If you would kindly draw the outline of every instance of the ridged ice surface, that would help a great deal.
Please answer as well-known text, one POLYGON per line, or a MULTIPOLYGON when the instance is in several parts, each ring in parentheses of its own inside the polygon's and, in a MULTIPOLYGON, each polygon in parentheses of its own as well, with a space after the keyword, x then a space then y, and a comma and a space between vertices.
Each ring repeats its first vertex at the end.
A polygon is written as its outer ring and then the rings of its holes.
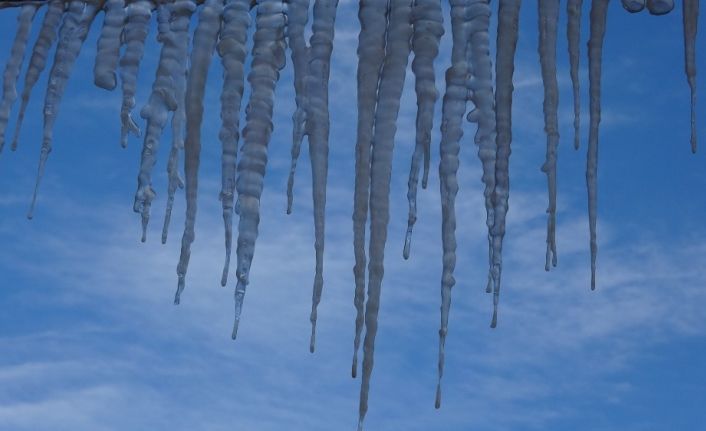
POLYGON ((122 37, 126 19, 125 0, 107 0, 105 6, 105 12, 103 26, 97 44, 97 49, 94 70, 94 82, 96 86, 108 90, 113 90, 117 84, 117 77, 116 72, 118 65, 122 43, 122 37))

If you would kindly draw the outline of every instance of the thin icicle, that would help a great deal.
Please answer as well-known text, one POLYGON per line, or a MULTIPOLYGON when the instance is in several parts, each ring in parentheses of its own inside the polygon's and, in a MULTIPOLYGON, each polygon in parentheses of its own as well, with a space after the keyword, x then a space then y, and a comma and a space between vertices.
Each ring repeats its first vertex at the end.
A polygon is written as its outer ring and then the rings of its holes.
POLYGON ((183 188, 183 182, 179 175, 179 153, 184 149, 184 125, 186 120, 185 103, 185 96, 189 39, 189 30, 190 20, 197 7, 196 0, 177 0, 169 5, 171 12, 170 27, 178 52, 176 56, 178 64, 173 72, 174 90, 177 108, 173 115, 171 124, 172 136, 171 149, 167 165, 168 179, 168 194, 161 240, 163 244, 167 242, 168 232, 175 195, 177 188, 183 188))
POLYGON ((47 10, 44 16, 38 37, 34 45, 30 59, 28 68, 25 75, 24 84, 21 99, 21 104, 15 128, 14 136, 11 149, 15 151, 18 144, 19 135, 27 106, 30 98, 31 92, 45 66, 49 51, 57 36, 57 29, 64 11, 64 0, 53 0, 49 2, 47 10))
POLYGON ((128 134, 132 132, 139 137, 141 133, 139 128, 131 116, 131 112, 136 104, 135 95, 137 88, 137 77, 140 63, 144 53, 145 41, 149 32, 151 15, 155 5, 154 0, 131 0, 127 7, 126 23, 124 29, 125 51, 120 61, 120 75, 122 83, 123 98, 121 110, 121 145, 126 148, 128 141, 128 134))
POLYGON ((636 13, 642 11, 645 7, 645 0, 621 0, 623 8, 629 12, 632 13, 636 13))
POLYGON ((579 70, 580 48, 580 39, 581 17, 583 0, 568 0, 567 7, 568 18, 567 33, 570 67, 570 74, 572 83, 574 116, 574 148, 578 149, 580 145, 580 97, 579 70))
POLYGON ((225 262, 222 274, 221 285, 226 286, 230 263, 232 244, 232 226, 235 190, 237 152, 239 137, 239 126, 240 112, 244 86, 244 61, 247 54, 246 46, 248 29, 251 22, 249 11, 250 7, 250 0, 227 0, 223 15, 223 24, 218 49, 222 61, 224 73, 224 82, 221 97, 221 115, 222 125, 219 136, 222 143, 222 187, 220 195, 222 206, 225 231, 225 245, 226 251, 225 262))
POLYGON ((108 90, 113 90, 117 84, 117 79, 116 72, 120 55, 120 48, 122 44, 121 38, 125 24, 126 18, 125 0, 106 0, 104 23, 97 44, 97 51, 94 68, 94 82, 96 86, 108 90))
POLYGON ((412 69, 415 76, 415 90, 417 97, 416 140, 409 176, 407 197, 409 205, 408 223, 403 251, 403 257, 408 260, 410 252, 412 231, 417 218, 416 213, 417 195, 420 167, 423 159, 424 167, 422 181, 422 189, 427 187, 430 157, 431 132, 433 125, 434 109, 438 94, 435 83, 434 61, 438 55, 440 38, 444 33, 441 5, 439 0, 416 0, 412 10, 412 22, 413 26, 412 47, 414 54, 412 69))
POLYGON ((53 128, 58 112, 58 108, 71 72, 72 68, 89 31, 91 25, 103 2, 102 0, 92 0, 86 1, 72 0, 69 5, 59 32, 58 43, 47 86, 44 107, 43 139, 36 182, 32 200, 27 217, 32 219, 39 187, 43 174, 46 161, 52 149, 52 142, 53 128))
POLYGON ((310 51, 303 32, 307 24, 309 13, 309 0, 287 0, 286 16, 287 20, 286 32, 288 45, 291 51, 291 58, 293 66, 296 108, 292 118, 293 122, 293 132, 291 154, 291 164, 287 187, 287 215, 292 212, 294 176, 303 138, 305 133, 306 111, 305 78, 307 73, 310 56, 310 51))
POLYGON ((248 78, 252 91, 246 111, 246 126, 243 132, 244 143, 241 150, 236 185, 240 218, 238 227, 239 233, 237 244, 237 284, 235 292, 235 317, 232 338, 236 338, 252 261, 258 232, 260 199, 262 191, 267 158, 267 150, 273 127, 272 119, 274 99, 274 90, 279 77, 279 72, 285 65, 285 51, 284 30, 286 19, 284 13, 284 4, 279 0, 260 0, 257 5, 256 28, 254 35, 253 56, 251 68, 248 78))
POLYGON ((547 228, 545 271, 549 271, 550 266, 557 266, 556 241, 556 176, 557 154, 559 141, 558 122, 558 114, 559 92, 556 71, 556 52, 559 11, 559 0, 538 0, 539 24, 539 52, 544 88, 544 101, 543 106, 547 144, 546 160, 541 169, 547 174, 549 196, 547 228))
POLYGON ((691 94, 691 136, 690 140, 692 152, 695 153, 697 149, 696 116, 696 39, 698 23, 699 9, 699 0, 683 0, 683 17, 685 56, 685 70, 691 94))
POLYGON ((673 0, 647 0, 646 4, 647 8, 651 14, 656 15, 663 15, 668 13, 672 11, 675 5, 673 0))
POLYGON ((497 149, 495 172, 495 188, 493 193, 494 215, 494 221, 492 233, 493 245, 493 267, 491 271, 493 282, 493 314, 491 322, 491 328, 497 327, 497 313, 502 271, 502 245, 505 232, 506 216, 508 211, 509 185, 509 159, 511 152, 512 130, 512 108, 514 60, 518 36, 518 23, 521 0, 501 0, 499 4, 497 38, 496 67, 496 99, 497 149))
POLYGON ((588 149, 586 179, 587 183, 590 236, 591 270, 591 289, 594 290, 596 285, 595 280, 597 248, 596 232, 597 218, 597 173, 599 126, 601 119, 601 108, 600 104, 601 92, 602 51, 606 25, 607 12, 609 0, 592 0, 590 16, 590 37, 588 45, 589 55, 589 77, 590 111, 589 145, 588 149))
POLYGON ((32 22, 37 10, 37 6, 32 4, 28 4, 21 7, 18 17, 18 25, 16 35, 11 48, 10 57, 6 65, 3 77, 3 95, 0 104, 0 153, 5 145, 5 134, 11 110, 14 103, 17 98, 17 92, 16 85, 23 62, 32 22))
POLYGON ((188 77, 185 97, 186 121, 185 159, 186 199, 186 218, 181 247, 180 259, 177 267, 178 285, 174 300, 174 304, 179 304, 181 294, 185 286, 185 279, 191 252, 191 245, 195 238, 195 221, 197 209, 198 171, 200 162, 201 140, 201 128, 203 116, 203 101, 208 71, 218 38, 223 8, 223 0, 206 0, 200 12, 197 26, 195 31, 190 61, 191 67, 188 77))
POLYGON ((333 48, 334 28, 338 0, 316 0, 313 12, 314 17, 310 42, 310 58, 305 83, 306 105, 306 133, 308 137, 312 174, 313 204, 314 208, 316 264, 312 298, 310 351, 314 353, 317 315, 317 307, 321 299, 323 287, 323 268, 326 192, 329 146, 329 131, 330 125, 328 103, 328 89, 331 53, 333 48))
POLYGON ((142 242, 146 241, 146 231, 149 220, 151 204, 156 194, 152 186, 151 175, 156 159, 163 130, 167 123, 170 112, 176 111, 177 101, 174 89, 174 71, 179 69, 180 53, 170 27, 170 13, 167 5, 162 4, 157 8, 158 30, 157 38, 162 44, 156 75, 148 102, 141 110, 140 115, 146 122, 146 129, 141 157, 138 179, 138 186, 134 201, 133 210, 141 214, 142 234, 142 242))
POLYGON ((411 46, 412 27, 411 18, 412 0, 391 0, 384 62, 379 86, 377 106, 375 110, 375 122, 371 160, 370 179, 370 234, 368 276, 368 297, 365 310, 365 323, 366 333, 364 338, 362 375, 359 410, 359 421, 358 430, 362 430, 363 421, 367 412, 369 387, 374 361, 374 346, 377 329, 377 322, 384 267, 383 263, 389 217, 389 196, 392 165, 392 159, 397 120, 411 46))

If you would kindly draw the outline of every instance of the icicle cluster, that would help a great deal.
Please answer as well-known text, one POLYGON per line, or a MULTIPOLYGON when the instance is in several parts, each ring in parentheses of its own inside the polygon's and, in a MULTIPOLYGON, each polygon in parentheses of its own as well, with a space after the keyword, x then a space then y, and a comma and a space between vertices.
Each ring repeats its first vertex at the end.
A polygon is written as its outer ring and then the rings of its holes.
MULTIPOLYGON (((44 105, 43 139, 35 190, 28 216, 32 217, 38 189, 52 145, 52 131, 70 73, 97 14, 105 11, 95 56, 94 85, 109 91, 122 84, 121 143, 126 146, 130 133, 140 136, 140 128, 133 117, 139 70, 154 13, 157 17, 157 41, 162 45, 149 99, 139 113, 145 124, 134 210, 141 215, 143 242, 146 237, 152 202, 157 197, 151 181, 162 137, 171 115, 171 144, 167 163, 168 183, 162 242, 166 242, 176 189, 186 187, 186 219, 177 269, 178 285, 174 301, 178 304, 185 286, 195 229, 205 87, 208 71, 216 51, 224 67, 221 100, 222 187, 220 194, 225 236, 225 262, 220 284, 227 284, 231 256, 234 213, 239 216, 233 338, 237 335, 258 233, 260 204, 273 121, 274 91, 285 62, 286 45, 291 49, 296 107, 292 117, 291 167, 287 187, 287 214, 292 211, 294 178, 301 147, 306 136, 311 161, 316 262, 312 295, 310 351, 314 352, 318 306, 323 292, 324 235, 330 125, 328 87, 338 0, 314 0, 310 40, 305 38, 310 20, 310 0, 58 0, 16 1, 0 0, 0 8, 19 8, 17 30, 4 71, 0 115, 0 151, 3 147, 33 21, 41 6, 46 6, 26 71, 12 144, 15 150, 31 92, 44 69, 52 46, 57 45, 49 76, 44 105), (248 37, 253 7, 257 11, 247 84, 251 85, 240 149, 240 117, 244 94, 248 37), (191 52, 189 26, 194 13, 198 15, 191 52), (184 182, 179 175, 179 156, 184 151, 184 182)), ((360 0, 359 15, 357 122, 353 220, 355 328, 352 377, 358 374, 358 352, 365 327, 359 411, 359 430, 367 413, 383 277, 393 151, 406 70, 411 54, 417 100, 416 135, 408 182, 408 218, 403 257, 410 257, 412 231, 417 219, 417 192, 422 170, 422 189, 427 187, 430 165, 434 111, 438 95, 434 65, 444 31, 442 7, 440 0, 360 0), (365 247, 368 219, 370 232, 367 256, 365 247)), ((513 78, 521 0, 499 0, 494 83, 489 44, 491 11, 490 0, 450 0, 452 50, 442 105, 439 176, 442 214, 441 312, 436 407, 440 406, 445 350, 457 248, 455 204, 464 119, 477 125, 474 140, 481 164, 488 235, 489 270, 486 290, 493 296, 492 328, 497 325, 502 269, 502 250, 509 204, 509 158, 511 154, 513 78)), ((545 269, 556 265, 556 175, 558 146, 558 93, 556 51, 561 0, 538 0, 540 61, 544 86, 544 117, 547 140, 546 160, 541 169, 547 176, 549 196, 545 269)), ((586 176, 588 195, 592 290, 596 285, 597 233, 597 184, 602 52, 610 0, 591 0, 588 52, 590 107, 586 176)), ((573 98, 574 147, 579 148, 580 115, 579 84, 580 30, 583 0, 567 0, 567 35, 573 98)), ((691 94, 691 149, 696 152, 696 41, 699 0, 683 0, 685 71, 691 94)), ((674 0, 621 0, 627 12, 646 10, 658 16, 674 9, 674 0)))

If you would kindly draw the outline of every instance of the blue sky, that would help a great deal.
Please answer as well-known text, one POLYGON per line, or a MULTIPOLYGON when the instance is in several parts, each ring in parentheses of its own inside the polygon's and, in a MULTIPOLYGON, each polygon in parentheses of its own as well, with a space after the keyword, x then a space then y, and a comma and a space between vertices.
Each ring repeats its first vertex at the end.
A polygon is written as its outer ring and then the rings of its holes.
MULTIPOLYGON (((702 365, 706 350, 706 254, 704 149, 692 156, 689 147, 688 88, 684 74, 680 9, 665 17, 626 14, 615 0, 611 5, 606 38, 599 176, 599 239, 598 290, 589 291, 588 230, 584 176, 587 134, 586 9, 582 36, 582 149, 574 151, 564 14, 560 22, 559 63, 561 142, 559 156, 558 268, 544 273, 546 178, 540 171, 545 149, 534 2, 524 3, 516 71, 510 207, 499 328, 490 331, 491 298, 485 294, 486 248, 480 167, 472 141, 473 127, 466 124, 460 173, 457 284, 453 292, 442 409, 433 409, 437 359, 441 262, 437 114, 430 186, 419 194, 419 215, 409 262, 400 257, 407 217, 406 184, 413 143, 415 105, 412 74, 408 76, 398 127, 391 199, 391 217, 375 364, 366 430, 632 430, 698 429, 706 420, 706 368, 702 365)), ((278 85, 275 126, 262 205, 261 230, 237 342, 231 341, 233 279, 225 289, 219 286, 223 252, 220 204, 219 118, 220 64, 214 60, 207 87, 196 243, 181 306, 172 306, 184 206, 183 193, 178 194, 168 245, 158 243, 166 192, 167 131, 154 177, 157 193, 147 243, 140 244, 139 216, 132 212, 141 141, 134 138, 126 151, 119 147, 119 92, 109 93, 91 86, 97 28, 92 32, 77 63, 64 97, 34 221, 26 220, 39 150, 45 74, 34 92, 18 151, 0 155, 0 378, 0 430, 311 430, 352 429, 356 426, 359 381, 349 378, 355 311, 353 304, 352 208, 357 25, 355 2, 345 1, 339 7, 331 80, 331 167, 328 194, 324 297, 320 306, 316 354, 308 353, 309 314, 314 262, 310 169, 306 152, 300 158, 293 215, 284 214, 294 96, 289 62, 278 85)), ((137 112, 147 99, 159 51, 152 34, 141 70, 137 112)), ((14 29, 15 12, 0 12, 0 63, 5 63, 14 29)), ((450 34, 448 28, 437 64, 439 89, 449 60, 450 34)), ((704 121, 699 121, 699 138, 706 143, 704 121)), ((702 49, 697 68, 706 71, 702 49)))

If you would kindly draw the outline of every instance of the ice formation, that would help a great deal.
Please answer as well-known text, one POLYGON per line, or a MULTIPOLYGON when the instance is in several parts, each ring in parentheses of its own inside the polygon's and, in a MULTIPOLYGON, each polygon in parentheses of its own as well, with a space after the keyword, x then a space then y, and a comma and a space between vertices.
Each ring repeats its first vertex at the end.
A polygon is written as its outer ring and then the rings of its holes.
MULTIPOLYGON (((227 284, 232 244, 234 212, 238 219, 234 338, 237 334, 257 238, 268 146, 273 127, 274 93, 289 45, 293 69, 296 106, 292 118, 292 157, 287 189, 287 213, 291 212, 296 165, 305 136, 311 160, 316 264, 312 297, 310 350, 314 352, 318 306, 322 296, 329 137, 328 85, 338 0, 315 0, 311 11, 309 0, 59 0, 17 1, 0 0, 0 9, 15 7, 19 12, 17 30, 3 77, 3 94, 0 103, 0 150, 5 143, 7 126, 17 94, 16 88, 36 12, 43 13, 26 71, 12 146, 15 150, 31 93, 45 67, 52 45, 57 44, 46 89, 43 136, 35 191, 28 217, 32 217, 38 189, 52 145, 52 131, 71 70, 98 12, 105 12, 95 55, 94 83, 107 91, 122 83, 121 142, 126 145, 129 133, 141 132, 132 116, 140 66, 153 15, 157 14, 157 39, 162 47, 148 103, 139 112, 146 125, 133 210, 141 214, 143 242, 153 200, 152 173, 162 136, 171 116, 172 137, 167 165, 168 183, 162 242, 166 242, 176 190, 186 184, 186 218, 178 268, 178 286, 174 302, 180 302, 194 238, 206 77, 216 51, 223 65, 221 104, 222 183, 220 195, 225 235, 225 261, 221 283, 227 284), (246 86, 250 85, 240 149, 240 118, 246 86), (191 48, 189 27, 194 14, 198 16, 191 48), (183 150, 185 183, 180 179, 178 161, 183 150), (247 83, 248 35, 253 37, 247 83), (254 33, 250 32, 252 8, 256 12, 254 33), (305 38, 311 22, 311 38, 305 38)), ((429 176, 435 103, 438 98, 434 65, 444 31, 444 10, 439 0, 360 0, 357 83, 357 135, 355 141, 355 176, 353 197, 354 303, 356 312, 352 376, 357 377, 360 342, 365 327, 359 413, 360 429, 367 411, 384 268, 393 149, 406 70, 411 54, 417 101, 416 134, 408 182, 408 217, 403 256, 409 258, 412 231, 417 219, 417 191, 421 176, 422 188, 426 188, 429 176), (368 256, 365 249, 368 221, 370 226, 368 256)), ((442 104, 439 176, 442 214, 441 316, 436 407, 440 406, 445 344, 456 260, 455 202, 464 117, 476 125, 474 141, 481 164, 488 242, 489 269, 486 291, 492 292, 493 312, 491 327, 496 327, 502 270, 502 249, 509 202, 509 158, 511 154, 513 78, 521 0, 498 0, 495 81, 489 45, 492 12, 490 0, 450 0, 452 52, 442 104)), ((547 176, 549 194, 545 269, 556 264, 556 167, 559 142, 558 89, 556 51, 561 0, 538 0, 539 56, 544 86, 544 114, 547 148, 542 170, 547 176)), ((591 0, 588 53, 590 116, 586 178, 588 195, 592 290, 596 285, 597 225, 597 177, 602 51, 610 0, 591 0)), ((570 77, 572 81, 574 146, 579 148, 580 134, 579 67, 583 0, 566 0, 570 77)), ((699 0, 683 0, 685 71, 691 94, 691 149, 696 152, 696 40, 699 0)), ((621 0, 626 11, 666 14, 675 7, 674 0, 621 0)))

